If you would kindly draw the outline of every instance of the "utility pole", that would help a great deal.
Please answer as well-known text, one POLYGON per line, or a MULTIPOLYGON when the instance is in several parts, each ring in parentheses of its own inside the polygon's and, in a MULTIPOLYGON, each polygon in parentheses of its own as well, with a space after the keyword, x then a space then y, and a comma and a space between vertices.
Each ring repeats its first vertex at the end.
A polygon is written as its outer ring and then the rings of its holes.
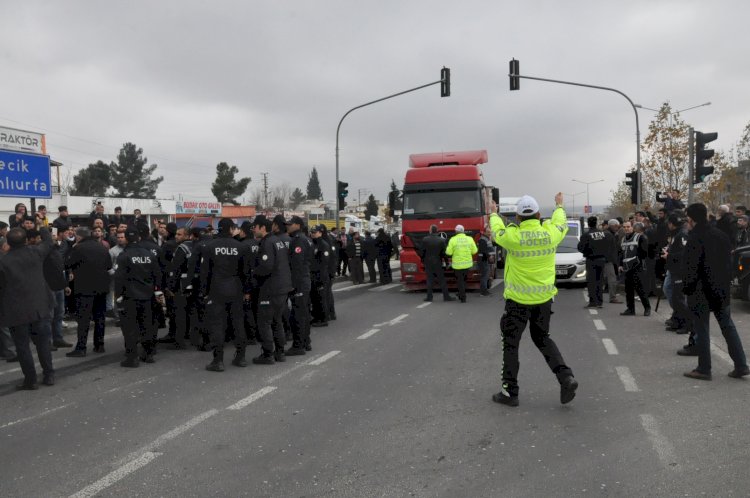
POLYGON ((265 173, 261 173, 263 177, 263 197, 264 203, 263 208, 266 209, 268 208, 268 172, 263 172, 265 173))

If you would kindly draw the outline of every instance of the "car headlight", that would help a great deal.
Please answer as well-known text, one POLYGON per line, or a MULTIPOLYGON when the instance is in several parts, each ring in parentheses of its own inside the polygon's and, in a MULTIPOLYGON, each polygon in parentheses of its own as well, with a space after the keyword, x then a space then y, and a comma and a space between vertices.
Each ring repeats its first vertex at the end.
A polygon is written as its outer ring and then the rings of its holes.
POLYGON ((404 263, 402 266, 403 271, 407 273, 416 273, 418 269, 418 265, 415 263, 404 263))

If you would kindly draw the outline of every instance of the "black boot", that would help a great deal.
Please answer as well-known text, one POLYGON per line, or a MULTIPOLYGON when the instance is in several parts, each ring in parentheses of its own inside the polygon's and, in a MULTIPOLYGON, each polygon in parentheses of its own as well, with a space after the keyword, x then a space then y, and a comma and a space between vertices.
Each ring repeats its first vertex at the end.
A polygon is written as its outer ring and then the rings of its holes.
POLYGON ((234 358, 232 361, 232 365, 239 367, 246 367, 248 364, 245 358, 245 347, 237 347, 234 358))
POLYGON ((214 349, 212 362, 206 366, 206 370, 210 371, 221 372, 225 370, 223 362, 223 351, 218 351, 214 349))
POLYGON ((273 354, 265 351, 262 351, 258 357, 254 357, 251 361, 255 364, 264 365, 273 365, 275 362, 273 354))
POLYGON ((139 367, 139 360, 137 356, 129 356, 119 364, 123 367, 130 368, 135 368, 139 367))

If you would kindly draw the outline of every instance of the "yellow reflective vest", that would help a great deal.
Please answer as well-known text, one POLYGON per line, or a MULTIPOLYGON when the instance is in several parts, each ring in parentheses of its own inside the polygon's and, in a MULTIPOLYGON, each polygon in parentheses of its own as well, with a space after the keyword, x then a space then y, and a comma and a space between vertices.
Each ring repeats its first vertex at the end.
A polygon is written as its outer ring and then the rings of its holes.
POLYGON ((472 238, 463 233, 456 233, 450 240, 446 249, 446 255, 451 256, 452 265, 453 269, 457 270, 470 269, 473 265, 473 255, 478 252, 476 244, 472 238))
POLYGON ((504 277, 504 298, 526 305, 546 303, 558 293, 555 284, 555 260, 556 248, 565 236, 568 230, 565 210, 559 206, 554 212, 551 218, 543 223, 536 219, 522 221, 520 225, 510 224, 506 227, 500 216, 494 213, 490 216, 490 225, 495 237, 495 242, 507 250, 507 254, 504 277))

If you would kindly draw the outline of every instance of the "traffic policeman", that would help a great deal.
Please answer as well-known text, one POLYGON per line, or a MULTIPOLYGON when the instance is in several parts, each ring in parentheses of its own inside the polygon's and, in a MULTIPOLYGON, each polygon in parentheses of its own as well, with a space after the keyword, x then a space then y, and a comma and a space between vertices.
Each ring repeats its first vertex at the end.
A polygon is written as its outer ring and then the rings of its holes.
POLYGON ((607 264, 607 257, 611 253, 615 246, 615 239, 609 230, 601 230, 597 228, 598 224, 598 220, 596 216, 592 216, 587 219, 587 224, 589 228, 588 232, 582 235, 577 246, 578 251, 583 254, 586 259, 586 272, 589 300, 587 308, 603 308, 603 282, 605 267, 607 264))
POLYGON ((246 336, 244 329, 242 296, 249 300, 249 286, 247 282, 250 257, 248 246, 232 238, 233 221, 228 218, 222 218, 219 223, 219 232, 217 236, 204 244, 201 249, 202 258, 200 283, 201 293, 206 304, 206 316, 210 329, 213 354, 213 361, 205 367, 208 371, 224 372, 223 353, 226 331, 228 326, 232 326, 236 351, 232 364, 239 367, 248 366, 245 358, 246 336))
POLYGON ((455 235, 451 238, 445 251, 446 255, 451 257, 453 270, 456 276, 458 288, 458 297, 462 303, 466 303, 466 294, 465 285, 466 277, 473 264, 473 255, 478 253, 478 249, 473 239, 465 234, 464 226, 459 224, 455 228, 455 235))
POLYGON ((259 221, 256 217, 255 224, 256 234, 261 236, 259 252, 259 262, 254 271, 254 276, 259 285, 258 330, 261 342, 261 354, 252 360, 254 364, 272 364, 285 361, 284 349, 286 341, 282 320, 289 293, 293 290, 289 261, 288 248, 279 236, 272 233, 272 224, 267 218, 259 221))
POLYGON ((304 355, 307 350, 311 350, 310 331, 310 299, 311 279, 310 270, 313 257, 313 247, 312 242, 303 232, 304 221, 298 216, 292 216, 289 227, 291 239, 289 249, 290 265, 292 280, 292 284, 294 288, 292 296, 292 311, 290 317, 293 344, 291 348, 286 351, 285 355, 304 355))
POLYGON ((540 223, 539 206, 535 199, 527 195, 520 198, 517 204, 518 225, 511 224, 506 227, 497 212, 497 206, 493 201, 491 207, 490 224, 495 237, 495 242, 507 250, 504 296, 506 303, 501 322, 503 349, 502 389, 492 397, 494 402, 517 407, 519 390, 517 378, 519 368, 518 349, 522 333, 529 321, 532 341, 544 356, 550 369, 556 375, 561 386, 560 399, 563 404, 570 402, 574 397, 578 384, 549 333, 552 299, 558 293, 555 284, 555 258, 556 248, 568 231, 562 193, 555 195, 556 208, 550 220, 540 223))
POLYGON ((139 366, 137 345, 141 343, 143 350, 142 360, 147 363, 154 363, 153 357, 156 335, 156 330, 153 323, 151 302, 161 280, 161 271, 157 259, 150 250, 139 245, 138 231, 133 227, 129 227, 125 233, 128 244, 117 258, 114 277, 116 301, 122 311, 120 315, 125 346, 125 359, 119 364, 123 367, 135 368, 139 366))

